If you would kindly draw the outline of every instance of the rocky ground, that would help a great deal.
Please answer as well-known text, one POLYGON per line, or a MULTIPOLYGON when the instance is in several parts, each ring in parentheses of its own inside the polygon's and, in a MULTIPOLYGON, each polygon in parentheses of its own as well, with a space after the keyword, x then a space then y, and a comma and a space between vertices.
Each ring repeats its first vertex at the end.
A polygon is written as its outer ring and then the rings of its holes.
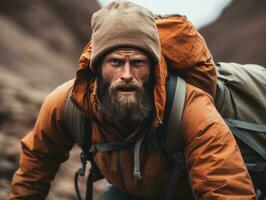
MULTIPOLYGON (((90 31, 90 18, 92 13, 100 7, 95 0, 82 0, 78 1, 72 0, 45 0, 41 1, 29 0, 8 0, 1 2, 0 9, 0 130, 0 199, 5 199, 10 190, 10 180, 18 165, 19 151, 20 147, 19 140, 32 128, 44 97, 57 85, 75 76, 79 54, 88 39, 90 31)), ((262 0, 251 1, 247 0, 234 0, 219 19, 212 24, 200 30, 207 42, 213 54, 216 61, 236 61, 242 63, 256 63, 266 66, 266 59, 265 55, 266 47, 266 3, 262 0)), ((71 159, 63 165, 53 184, 52 189, 47 199, 68 200, 74 200, 73 173, 79 166, 79 152, 76 148, 71 154, 71 159)), ((97 194, 106 186, 106 182, 101 182, 94 188, 97 194)))

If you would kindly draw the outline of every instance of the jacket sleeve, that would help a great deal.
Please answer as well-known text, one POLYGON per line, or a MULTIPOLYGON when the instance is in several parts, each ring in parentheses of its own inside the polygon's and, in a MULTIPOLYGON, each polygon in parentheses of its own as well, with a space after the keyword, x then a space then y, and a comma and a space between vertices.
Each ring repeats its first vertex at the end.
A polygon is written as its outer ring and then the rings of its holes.
POLYGON ((219 199, 246 200, 255 199, 255 194, 252 182, 244 163, 240 152, 233 135, 213 105, 212 98, 205 92, 188 84, 187 85, 187 95, 186 104, 183 115, 182 126, 184 132, 185 150, 185 158, 190 182, 196 199, 219 199))
POLYGON ((12 190, 7 200, 38 199, 45 199, 50 189, 50 184, 59 168, 60 163, 68 159, 69 152, 73 145, 72 141, 63 133, 61 123, 65 101, 67 97, 68 90, 70 82, 59 87, 49 95, 46 98, 42 106, 34 128, 21 140, 22 149, 20 159, 19 168, 13 176, 12 185, 12 190))

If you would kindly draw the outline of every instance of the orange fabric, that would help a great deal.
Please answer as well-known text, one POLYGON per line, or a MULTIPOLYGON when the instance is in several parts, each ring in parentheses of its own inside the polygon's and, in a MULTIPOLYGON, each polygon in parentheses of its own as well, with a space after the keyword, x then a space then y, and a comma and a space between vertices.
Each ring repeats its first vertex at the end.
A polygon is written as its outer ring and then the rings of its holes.
MULTIPOLYGON (((214 107, 212 97, 202 90, 187 83, 186 99, 181 128, 184 135, 185 147, 185 159, 191 186, 197 199, 248 199, 256 199, 253 186, 236 143, 230 131, 214 107)), ((81 109, 96 120, 98 119, 95 77, 88 67, 90 51, 88 44, 80 59, 80 65, 75 82, 71 81, 58 88, 47 97, 43 105, 34 129, 22 141, 22 147, 20 167, 14 176, 12 192, 8 200, 23 199, 45 199, 52 180, 61 162, 67 159, 68 153, 73 145, 63 133, 62 125, 63 109, 70 88, 74 84, 72 96, 81 109)), ((151 140, 156 138, 156 129, 162 121, 166 96, 165 89, 166 78, 168 73, 166 63, 171 61, 171 66, 194 83, 203 83, 212 85, 207 91, 213 95, 215 90, 215 78, 214 66, 205 43, 186 19, 180 16, 174 16, 169 22, 179 37, 174 42, 175 46, 170 48, 179 47, 183 49, 176 53, 177 58, 169 60, 174 52, 169 52, 163 47, 161 63, 155 69, 156 84, 154 90, 154 101, 157 112, 154 122, 147 131, 145 140, 151 140), (187 38, 182 43, 182 37, 187 38), (188 27, 181 31, 182 27, 188 27)), ((142 180, 134 180, 133 175, 133 154, 131 148, 115 152, 95 153, 95 161, 104 177, 113 185, 133 195, 147 199, 163 199, 173 168, 161 150, 150 150, 144 147, 141 151, 140 158, 142 180)), ((93 133, 92 143, 97 144, 122 141, 118 136, 121 130, 102 123, 92 123, 93 133)), ((175 197, 183 199, 193 199, 188 182, 184 178, 177 183, 175 197)), ((163 30, 163 18, 159 27, 162 45, 172 41, 163 30)), ((136 136, 135 132, 124 140, 129 140, 136 136)))

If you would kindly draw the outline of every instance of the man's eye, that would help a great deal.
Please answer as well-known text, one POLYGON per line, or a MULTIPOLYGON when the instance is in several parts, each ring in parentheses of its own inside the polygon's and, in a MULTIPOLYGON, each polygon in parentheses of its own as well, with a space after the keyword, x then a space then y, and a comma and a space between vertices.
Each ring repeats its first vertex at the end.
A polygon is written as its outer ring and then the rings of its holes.
POLYGON ((110 64, 116 66, 120 66, 122 63, 122 61, 118 59, 112 59, 111 61, 110 59, 110 64))
POLYGON ((142 60, 134 60, 133 62, 132 60, 132 64, 136 66, 139 66, 144 64, 146 62, 142 60))

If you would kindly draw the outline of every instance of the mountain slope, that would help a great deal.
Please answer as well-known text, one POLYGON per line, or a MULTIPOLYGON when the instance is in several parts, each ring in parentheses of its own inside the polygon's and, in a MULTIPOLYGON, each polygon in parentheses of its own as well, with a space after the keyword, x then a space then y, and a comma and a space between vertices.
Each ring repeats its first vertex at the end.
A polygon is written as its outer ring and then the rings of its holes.
POLYGON ((266 50, 266 5, 264 0, 258 0, 254 1, 248 0, 234 0, 230 6, 226 9, 224 11, 220 18, 213 23, 201 29, 200 31, 205 38, 215 60, 215 61, 238 62, 243 64, 248 63, 253 63, 262 65, 266 67, 266 58, 265 54, 266 50))

